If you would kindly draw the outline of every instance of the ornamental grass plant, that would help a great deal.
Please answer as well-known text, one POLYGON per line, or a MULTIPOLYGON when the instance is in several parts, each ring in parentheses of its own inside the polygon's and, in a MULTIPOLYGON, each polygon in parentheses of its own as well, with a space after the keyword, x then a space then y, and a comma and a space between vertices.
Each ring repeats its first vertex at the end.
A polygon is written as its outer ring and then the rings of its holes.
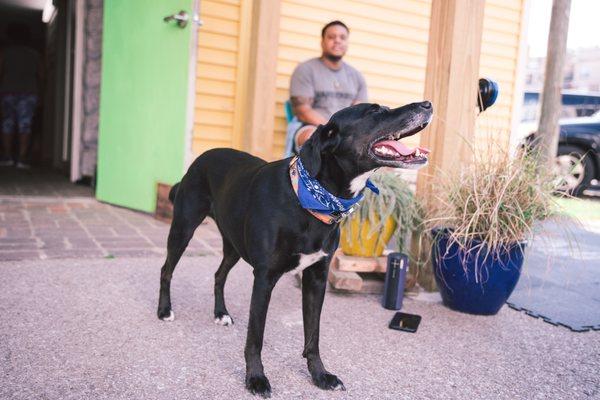
POLYGON ((553 217, 559 217, 554 178, 551 172, 539 167, 535 153, 524 151, 520 151, 512 157, 498 145, 491 142, 487 151, 476 152, 472 164, 453 175, 442 174, 434 190, 435 196, 434 201, 428 201, 427 217, 423 225, 429 233, 435 228, 444 228, 449 238, 449 245, 456 244, 465 257, 474 257, 479 260, 505 252, 518 243, 531 240, 537 231, 537 222, 553 217))
POLYGON ((357 205, 357 209, 341 223, 342 234, 347 238, 352 238, 352 221, 357 221, 361 227, 366 220, 369 226, 368 233, 364 236, 366 230, 358 230, 358 240, 361 245, 368 240, 363 236, 370 238, 376 234, 378 244, 385 247, 386 243, 381 234, 387 221, 391 218, 395 224, 394 234, 396 238, 397 251, 408 253, 407 242, 410 232, 421 225, 423 221, 423 212, 408 183, 393 170, 382 168, 373 174, 370 179, 379 189, 379 196, 369 191, 365 191, 363 200, 357 205))

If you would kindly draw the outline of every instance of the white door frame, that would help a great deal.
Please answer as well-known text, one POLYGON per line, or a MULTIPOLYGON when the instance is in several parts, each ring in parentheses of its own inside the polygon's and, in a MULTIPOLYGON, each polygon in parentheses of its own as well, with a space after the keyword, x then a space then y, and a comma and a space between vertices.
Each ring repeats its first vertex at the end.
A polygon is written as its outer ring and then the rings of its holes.
MULTIPOLYGON (((81 162, 80 164, 81 150, 82 122, 83 104, 83 70, 84 48, 84 34, 85 14, 84 1, 76 1, 74 7, 75 26, 74 39, 73 85, 72 104, 72 108, 67 108, 71 113, 71 129, 70 180, 74 182, 81 178, 81 162)), ((66 124, 67 128, 70 125, 66 124)))
POLYGON ((198 52, 197 48, 198 44, 198 30, 201 25, 200 14, 200 0, 193 0, 190 25, 192 38, 190 41, 189 62, 188 67, 188 86, 187 107, 184 146, 184 158, 183 173, 185 173, 193 160, 193 148, 192 150, 195 109, 196 89, 196 72, 198 52))

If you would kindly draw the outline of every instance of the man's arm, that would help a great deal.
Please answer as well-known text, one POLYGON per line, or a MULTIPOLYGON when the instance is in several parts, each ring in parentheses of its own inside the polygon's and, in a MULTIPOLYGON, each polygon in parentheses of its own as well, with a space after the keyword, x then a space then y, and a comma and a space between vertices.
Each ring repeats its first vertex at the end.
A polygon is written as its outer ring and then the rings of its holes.
POLYGON ((312 73, 310 67, 307 63, 302 63, 295 68, 290 81, 290 99, 294 113, 298 120, 306 124, 315 125, 324 124, 327 122, 323 116, 313 109, 315 90, 312 73))
POLYGON ((295 116, 302 122, 306 124, 315 125, 326 124, 327 121, 322 115, 312 108, 312 106, 314 99, 306 97, 300 96, 292 96, 290 100, 292 105, 295 116))

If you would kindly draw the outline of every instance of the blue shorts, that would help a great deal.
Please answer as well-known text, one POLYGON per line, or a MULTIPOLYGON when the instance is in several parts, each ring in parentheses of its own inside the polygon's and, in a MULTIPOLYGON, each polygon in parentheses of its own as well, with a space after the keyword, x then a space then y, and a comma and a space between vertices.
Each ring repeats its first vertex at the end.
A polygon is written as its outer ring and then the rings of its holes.
POLYGON ((20 134, 27 134, 31 133, 32 123, 36 107, 38 100, 38 96, 34 94, 2 94, 0 97, 0 104, 1 126, 3 134, 11 134, 16 132, 20 134))

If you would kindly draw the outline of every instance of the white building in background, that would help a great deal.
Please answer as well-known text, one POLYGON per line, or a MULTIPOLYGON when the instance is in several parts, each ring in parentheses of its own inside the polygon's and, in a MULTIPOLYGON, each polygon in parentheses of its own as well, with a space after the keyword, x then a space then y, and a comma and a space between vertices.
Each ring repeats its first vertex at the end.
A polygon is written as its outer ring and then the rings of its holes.
MULTIPOLYGON (((594 47, 590 48, 582 48, 568 51, 565 67, 563 84, 562 88, 573 92, 595 94, 600 93, 600 47, 594 47)), ((544 71, 546 62, 545 57, 530 57, 527 62, 525 80, 525 91, 541 91, 543 87, 544 71)))
POLYGON ((569 89, 575 90, 579 92, 591 92, 600 93, 600 47, 596 47, 594 48, 588 48, 579 50, 574 53, 571 65, 571 74, 569 83, 565 79, 565 84, 570 84, 569 89))

